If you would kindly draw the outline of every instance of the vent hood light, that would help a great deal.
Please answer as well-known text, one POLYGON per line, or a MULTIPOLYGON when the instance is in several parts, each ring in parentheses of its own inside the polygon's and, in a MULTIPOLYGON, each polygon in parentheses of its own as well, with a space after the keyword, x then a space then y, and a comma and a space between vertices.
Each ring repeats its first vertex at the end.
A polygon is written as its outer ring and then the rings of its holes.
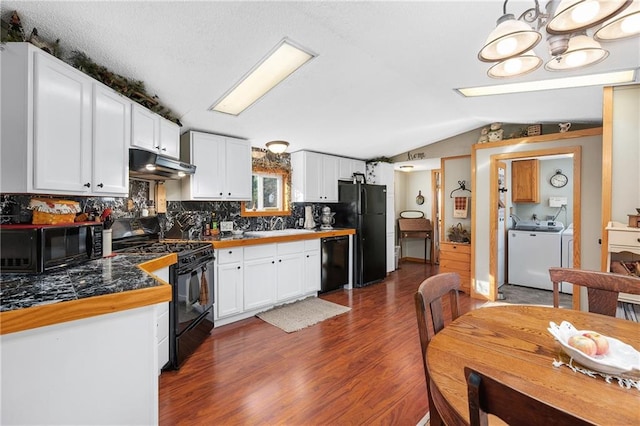
POLYGON ((466 97, 484 96, 525 92, 581 87, 600 85, 608 85, 634 82, 636 78, 636 69, 630 70, 563 78, 516 83, 455 89, 461 94, 466 97))
POLYGON ((227 93, 210 108, 211 110, 237 116, 308 61, 317 56, 297 46, 288 39, 284 39, 279 44, 227 93))
POLYGON ((195 174, 196 166, 167 156, 144 150, 135 148, 129 148, 129 175, 138 179, 153 180, 160 180, 179 179, 187 175, 195 174))

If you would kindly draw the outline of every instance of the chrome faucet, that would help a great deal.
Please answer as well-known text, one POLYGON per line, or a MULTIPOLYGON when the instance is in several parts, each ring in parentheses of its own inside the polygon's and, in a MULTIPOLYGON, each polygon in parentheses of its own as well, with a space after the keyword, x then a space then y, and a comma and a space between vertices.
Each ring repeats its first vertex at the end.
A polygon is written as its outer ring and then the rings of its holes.
POLYGON ((270 230, 274 230, 278 229, 278 221, 280 224, 280 228, 281 230, 284 229, 284 221, 282 217, 280 216, 275 216, 271 218, 270 223, 270 230))

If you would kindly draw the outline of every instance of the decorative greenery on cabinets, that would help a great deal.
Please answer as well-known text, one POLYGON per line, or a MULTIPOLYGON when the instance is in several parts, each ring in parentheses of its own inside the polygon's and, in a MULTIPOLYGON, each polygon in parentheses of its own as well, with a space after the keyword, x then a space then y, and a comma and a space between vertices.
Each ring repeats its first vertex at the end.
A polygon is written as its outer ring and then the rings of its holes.
POLYGON ((84 52, 73 51, 67 59, 63 57, 58 40, 51 42, 40 37, 36 28, 33 28, 30 36, 26 38, 18 13, 14 11, 8 21, 2 20, 2 43, 9 42, 28 42, 48 53, 53 55, 68 63, 81 71, 157 114, 182 126, 179 120, 170 109, 159 103, 157 95, 148 95, 143 82, 138 80, 132 80, 110 71, 105 67, 94 63, 84 52))
POLYGON ((386 157, 377 157, 366 161, 366 172, 367 176, 366 177, 367 183, 374 184, 377 182, 375 170, 378 163, 391 163, 393 162, 390 158, 386 157))

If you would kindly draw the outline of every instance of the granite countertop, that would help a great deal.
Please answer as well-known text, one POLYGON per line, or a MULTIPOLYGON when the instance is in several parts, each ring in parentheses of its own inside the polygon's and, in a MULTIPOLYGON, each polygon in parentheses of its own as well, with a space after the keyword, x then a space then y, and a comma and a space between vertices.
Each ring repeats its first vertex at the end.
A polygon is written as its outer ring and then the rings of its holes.
POLYGON ((0 321, 2 325, 1 334, 77 319, 168 301, 171 299, 171 286, 151 275, 152 271, 176 262, 176 255, 140 254, 118 254, 112 257, 90 261, 83 264, 44 274, 0 274, 0 321), (25 326, 18 324, 18 314, 24 317, 36 315, 41 318, 31 318, 25 326))

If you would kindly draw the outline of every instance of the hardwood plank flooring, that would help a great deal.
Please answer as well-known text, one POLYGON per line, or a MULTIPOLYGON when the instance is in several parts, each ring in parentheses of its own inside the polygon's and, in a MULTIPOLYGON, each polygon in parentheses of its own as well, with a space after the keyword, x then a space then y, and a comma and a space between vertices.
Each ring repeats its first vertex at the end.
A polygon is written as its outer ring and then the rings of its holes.
MULTIPOLYGON (((215 329, 207 339, 177 372, 164 372, 160 378, 160 424, 217 425, 361 425, 416 425, 428 410, 413 299, 413 295, 424 278, 437 272, 437 266, 417 263, 402 263, 401 268, 389 275, 383 282, 350 291, 341 290, 322 295, 323 299, 351 307, 351 311, 297 332, 289 334, 255 317, 215 329)), ((461 307, 464 312, 483 304, 461 293, 461 307)))

